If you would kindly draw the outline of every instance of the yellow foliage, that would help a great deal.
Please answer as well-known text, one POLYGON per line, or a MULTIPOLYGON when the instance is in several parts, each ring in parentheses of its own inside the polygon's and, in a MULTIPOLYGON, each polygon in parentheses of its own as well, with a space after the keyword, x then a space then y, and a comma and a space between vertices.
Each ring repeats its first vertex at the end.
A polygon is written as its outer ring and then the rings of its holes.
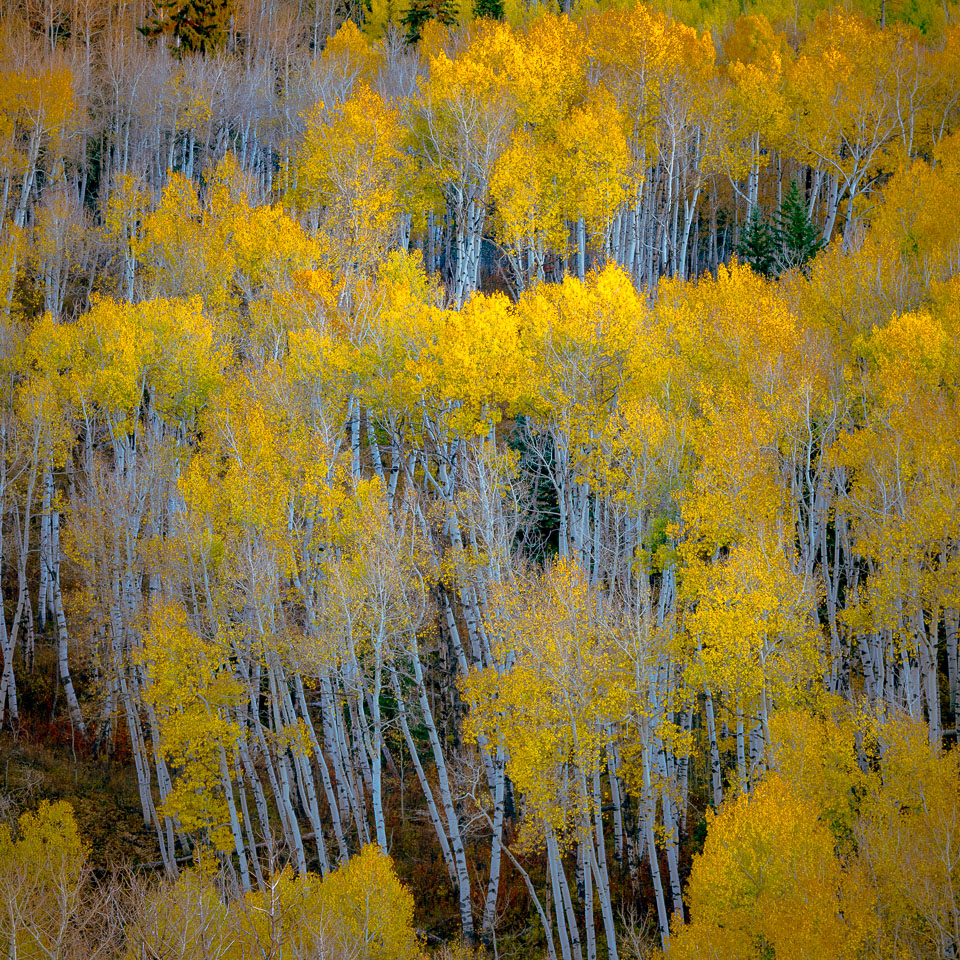
POLYGON ((675 930, 665 956, 675 958, 711 956, 761 959, 772 954, 780 960, 808 960, 828 956, 839 959, 857 957, 873 930, 869 889, 855 871, 844 871, 834 852, 833 837, 811 802, 801 797, 777 776, 770 775, 750 793, 727 804, 719 814, 708 813, 709 830, 703 853, 694 860, 688 892, 692 922, 675 930))
POLYGON ((770 720, 771 742, 768 753, 769 767, 801 797, 819 812, 819 819, 828 826, 841 842, 851 837, 856 817, 857 798, 870 784, 857 764, 856 737, 864 725, 859 719, 839 711, 822 718, 804 709, 793 708, 778 711, 770 720))
POLYGON ((625 121, 614 99, 604 87, 597 86, 582 104, 574 108, 557 128, 557 145, 561 159, 558 176, 563 213, 570 219, 583 216, 589 236, 594 239, 602 260, 609 257, 609 233, 618 210, 638 189, 632 169, 632 159, 624 131, 625 121))
POLYGON ((467 737, 475 741, 482 735, 491 743, 502 746, 508 758, 508 772, 537 816, 560 832, 567 830, 567 816, 573 817, 572 828, 590 819, 594 802, 586 787, 603 761, 608 725, 625 717, 631 679, 630 666, 611 626, 604 618, 597 593, 589 585, 582 570, 573 562, 561 561, 550 566, 542 575, 530 574, 522 581, 501 584, 492 598, 486 624, 497 666, 467 676, 462 686, 471 711, 466 726, 467 737), (567 763, 573 767, 572 777, 563 775, 567 763))
POLYGON ((383 256, 393 237, 401 211, 401 192, 409 172, 399 111, 386 103, 363 79, 357 81, 349 100, 336 104, 318 103, 307 118, 307 129, 298 161, 294 199, 301 208, 323 207, 325 224, 336 242, 338 267, 346 271, 364 270, 383 256))
POLYGON ((98 406, 109 418, 129 429, 139 415, 146 391, 152 409, 171 423, 193 421, 219 383, 227 356, 212 321, 198 298, 187 300, 152 299, 135 305, 104 298, 95 300, 92 309, 80 319, 73 334, 75 347, 71 389, 78 402, 98 406))
POLYGON ((244 689, 234 677, 230 663, 231 650, 225 637, 205 638, 191 628, 185 611, 179 605, 159 604, 152 610, 139 659, 149 681, 142 695, 156 714, 160 740, 153 746, 180 772, 159 813, 173 817, 189 832, 203 831, 217 849, 230 850, 232 838, 224 790, 229 790, 234 756, 241 729, 229 712, 239 707, 244 689))
POLYGON ((936 955, 947 951, 960 921, 960 905, 956 893, 960 872, 960 752, 955 748, 947 752, 938 745, 930 745, 926 725, 908 718, 896 718, 878 728, 881 786, 865 797, 856 833, 860 860, 879 901, 880 943, 888 956, 936 955))
POLYGON ((409 890, 398 878, 391 859, 375 845, 369 845, 343 866, 325 877, 319 888, 320 915, 325 918, 326 933, 330 940, 346 951, 358 950, 359 960, 419 960, 423 952, 413 926, 414 900, 409 890))
POLYGON ((129 960, 142 956, 143 951, 174 960, 192 960, 198 956, 219 960, 243 960, 255 956, 328 956, 361 960, 421 960, 422 950, 413 925, 414 902, 408 888, 399 881, 391 860, 375 846, 366 846, 361 853, 322 879, 314 874, 298 876, 288 867, 270 876, 262 887, 233 902, 225 901, 208 858, 201 856, 194 868, 184 871, 176 882, 163 882, 140 906, 136 923, 131 925, 129 960))
POLYGON ((709 685, 728 693, 732 704, 744 709, 758 708, 766 724, 771 704, 789 698, 819 676, 822 669, 818 625, 811 620, 809 604, 800 578, 789 568, 781 548, 770 550, 752 541, 732 548, 726 560, 704 567, 692 561, 686 571, 683 589, 691 608, 684 626, 699 654, 687 672, 689 683, 709 685))
POLYGON ((0 944, 7 956, 35 960, 61 955, 70 927, 83 907, 82 888, 89 849, 79 835, 72 808, 68 803, 43 801, 36 811, 24 813, 20 818, 15 838, 7 826, 0 827, 0 898, 4 906, 0 914, 0 944))

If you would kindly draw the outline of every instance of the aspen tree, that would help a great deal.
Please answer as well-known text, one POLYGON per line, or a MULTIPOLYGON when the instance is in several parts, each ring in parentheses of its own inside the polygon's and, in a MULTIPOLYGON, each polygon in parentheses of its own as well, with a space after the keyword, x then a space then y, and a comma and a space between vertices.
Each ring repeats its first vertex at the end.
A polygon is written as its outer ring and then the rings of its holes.
POLYGON ((401 210, 401 193, 408 166, 403 148, 403 134, 398 110, 387 103, 362 79, 354 85, 350 98, 339 104, 318 103, 307 118, 307 126, 296 175, 296 200, 303 208, 323 207, 323 223, 338 251, 338 268, 346 272, 366 272, 383 257, 389 246, 396 242, 401 210))
POLYGON ((773 949, 778 957, 819 957, 825 948, 836 957, 857 956, 872 933, 868 887, 854 876, 844 873, 833 849, 832 838, 826 826, 818 821, 816 809, 793 793, 781 779, 771 775, 752 793, 730 803, 719 815, 711 815, 710 831, 702 854, 695 859, 690 886, 692 924, 678 928, 666 956, 700 956, 705 952, 724 957, 761 957, 773 949))
MULTIPOLYGON (((468 676, 464 686, 472 707, 473 737, 480 733, 505 749, 510 777, 522 789, 545 840, 551 873, 559 879, 563 870, 558 839, 568 839, 581 847, 599 901, 609 955, 615 958, 617 950, 609 882, 603 850, 606 844, 601 818, 594 819, 593 773, 604 760, 604 723, 621 713, 623 701, 622 665, 614 650, 606 649, 603 628, 583 574, 569 561, 533 580, 532 589, 505 585, 498 597, 489 626, 494 638, 494 656, 502 668, 468 676)), ((578 921, 571 915, 558 930, 564 957, 571 952, 567 937, 579 947, 578 921)), ((592 923, 592 896, 588 899, 587 924, 592 923)), ((594 935, 588 925, 587 938, 594 935)))
POLYGON ((61 801, 52 804, 45 800, 35 812, 26 812, 19 819, 15 839, 7 825, 0 829, 0 896, 3 902, 0 936, 8 957, 58 957, 68 955, 79 912, 83 905, 83 886, 87 876, 88 847, 80 837, 72 807, 61 801))
POLYGON ((509 26, 495 21, 480 21, 471 28, 467 44, 454 61, 441 50, 428 61, 429 76, 422 81, 411 130, 429 171, 441 188, 454 224, 456 247, 452 298, 459 307, 478 286, 482 237, 486 219, 487 200, 493 166, 505 146, 516 108, 511 81, 517 74, 523 53, 509 26))

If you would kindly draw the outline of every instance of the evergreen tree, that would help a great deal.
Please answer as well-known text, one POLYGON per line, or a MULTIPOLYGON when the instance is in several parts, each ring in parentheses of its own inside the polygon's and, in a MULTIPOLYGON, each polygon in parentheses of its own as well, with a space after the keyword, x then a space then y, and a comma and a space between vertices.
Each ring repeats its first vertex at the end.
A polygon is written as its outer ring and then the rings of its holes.
POLYGON ((744 230, 736 252, 740 259, 751 266, 753 270, 764 276, 771 277, 775 275, 776 269, 774 245, 775 241, 773 232, 759 205, 755 206, 744 230))
POLYGON ((234 12, 235 0, 153 0, 154 12, 148 19, 147 24, 138 28, 143 35, 152 37, 164 34, 169 37, 173 48, 179 53, 209 53, 223 45, 229 33, 230 20, 234 12))
POLYGON ((473 0, 473 12, 475 17, 480 18, 496 19, 503 20, 505 13, 503 0, 473 0))
POLYGON ((407 36, 408 42, 415 42, 419 40, 423 26, 427 21, 433 19, 449 26, 455 22, 457 9, 455 0, 412 0, 409 8, 403 18, 403 23, 407 30, 407 36))
POLYGON ((807 213, 806 203, 796 181, 792 179, 790 187, 780 206, 773 232, 773 243, 777 273, 796 267, 803 268, 823 246, 818 228, 807 213))

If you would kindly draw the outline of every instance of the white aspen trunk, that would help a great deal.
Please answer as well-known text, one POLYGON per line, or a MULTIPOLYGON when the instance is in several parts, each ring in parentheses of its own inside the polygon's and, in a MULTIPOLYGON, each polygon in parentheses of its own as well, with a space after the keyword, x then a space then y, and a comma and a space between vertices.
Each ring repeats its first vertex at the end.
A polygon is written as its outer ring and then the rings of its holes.
POLYGON ((762 775, 763 769, 763 764, 766 754, 762 728, 760 723, 750 728, 748 736, 750 758, 749 771, 751 781, 756 781, 762 775))
POLYGON ((564 903, 559 876, 562 871, 556 844, 550 825, 545 823, 546 852, 554 903, 556 920, 561 948, 562 960, 573 960, 572 949, 565 920, 564 903))
MULTIPOLYGON (((382 777, 383 746, 382 723, 380 708, 380 698, 382 682, 382 655, 380 649, 381 642, 377 642, 376 662, 374 672, 374 686, 372 698, 373 726, 373 735, 370 753, 372 768, 372 802, 376 840, 382 851, 388 853, 387 841, 383 808, 382 777)), ((363 712, 362 698, 359 698, 358 709, 363 712)))
POLYGON ((53 565, 51 550, 51 529, 52 474, 48 464, 43 470, 41 511, 40 518, 39 569, 38 607, 37 612, 41 630, 45 629, 48 611, 52 611, 51 573, 53 565))
POLYGON ((836 537, 834 564, 830 562, 827 538, 827 524, 823 522, 820 526, 820 546, 822 561, 821 569, 824 582, 828 625, 830 633, 831 651, 829 690, 834 693, 839 692, 841 674, 844 670, 841 640, 837 622, 837 605, 839 586, 839 537, 836 537))
MULTIPOLYGON (((881 696, 886 706, 897 706, 897 673, 895 663, 895 651, 885 630, 883 633, 877 632, 872 641, 874 646, 877 651, 883 665, 882 671, 883 682, 881 688, 881 696)), ((906 702, 901 706, 906 710, 906 702)), ((910 671, 906 671, 907 678, 910 671)))
POLYGON ((111 645, 113 668, 119 684, 121 698, 127 722, 132 754, 136 773, 143 818, 146 826, 150 826, 153 822, 149 766, 146 758, 139 718, 130 691, 121 649, 122 637, 122 620, 118 605, 119 599, 118 577, 114 577, 114 601, 111 605, 110 615, 111 645))
POLYGON ((351 458, 352 476, 355 481, 360 479, 361 475, 360 450, 360 402, 355 396, 350 399, 348 410, 351 442, 351 458))
POLYGON ((387 485, 387 501, 391 515, 394 511, 397 486, 401 470, 401 452, 400 441, 395 423, 391 417, 390 423, 391 449, 391 459, 389 479, 387 485))
POLYGON ((550 428, 550 437, 553 447, 553 463, 549 470, 549 475, 557 495, 558 509, 559 513, 558 522, 558 550, 560 558, 565 560, 570 558, 570 518, 568 510, 568 500, 569 472, 567 468, 567 453, 562 430, 555 426, 550 428))
POLYGON ((301 675, 295 670, 294 675, 297 696, 303 720, 307 727, 317 766, 320 772, 330 814, 334 836, 337 842, 340 863, 345 863, 349 856, 342 824, 338 802, 331 779, 328 767, 311 718, 307 704, 301 675))
POLYGON ((815 215, 823 180, 823 171, 822 167, 818 165, 814 171, 813 182, 809 201, 807 209, 808 218, 813 219, 815 215))
MULTIPOLYGON (((157 784, 161 805, 165 803, 173 787, 171 778, 164 758, 159 749, 160 739, 159 729, 154 709, 148 703, 144 703, 150 734, 154 765, 157 778, 157 784)), ((176 860, 175 840, 173 834, 173 824, 171 818, 164 816, 164 836, 161 840, 161 851, 163 855, 165 846, 165 861, 173 865, 174 873, 176 872, 175 864, 176 860)))
POLYGON ((324 707, 325 737, 334 760, 334 770, 341 788, 345 794, 354 819, 358 840, 361 844, 370 843, 369 833, 360 783, 353 766, 351 751, 348 747, 341 714, 337 708, 331 680, 328 676, 321 679, 324 707))
MULTIPOLYGON (((284 756, 277 756, 275 768, 271 760, 269 751, 261 724, 257 722, 256 727, 262 753, 266 762, 278 809, 284 829, 285 839, 295 857, 300 876, 305 876, 307 872, 305 853, 301 833, 292 802, 289 770, 284 756)), ((274 735, 279 734, 282 724, 279 715, 279 694, 277 678, 269 657, 266 664, 268 684, 273 719, 274 735)), ((254 702, 253 709, 256 717, 256 706, 254 702)))
POLYGON ((649 746, 645 743, 642 750, 642 758, 644 781, 643 796, 642 827, 651 873, 651 879, 654 890, 657 913, 662 942, 665 949, 669 941, 669 917, 667 911, 655 840, 655 822, 656 800, 653 794, 650 771, 649 746))
POLYGON ((671 155, 665 177, 667 191, 664 206, 663 220, 661 224, 660 235, 660 272, 664 272, 669 258, 668 246, 669 240, 669 218, 673 209, 674 169, 676 150, 676 137, 674 136, 671 143, 671 155))
MULTIPOLYGON (((351 748, 351 755, 355 763, 355 767, 359 767, 360 776, 363 784, 368 792, 372 792, 373 786, 372 772, 368 747, 369 739, 369 732, 367 728, 365 712, 362 701, 363 695, 363 689, 359 689, 345 701, 350 720, 351 748)), ((364 796, 364 815, 366 818, 365 798, 364 796)), ((358 778, 358 787, 361 782, 358 778)))
POLYGON ((578 544, 580 551, 582 568, 589 573, 592 565, 590 526, 591 498, 590 485, 587 481, 577 485, 579 513, 578 520, 578 544))
POLYGON ((744 721, 742 702, 738 702, 737 708, 736 735, 737 762, 741 788, 746 792, 749 788, 749 783, 746 763, 744 721))
POLYGON ((622 256, 623 240, 621 228, 623 223, 622 207, 615 215, 607 233, 605 256, 605 263, 612 259, 619 264, 622 256))
POLYGON ((470 669, 460 637, 453 609, 448 595, 441 585, 439 593, 440 593, 441 606, 444 619, 444 623, 460 669, 464 675, 468 674, 470 669))
MULTIPOLYGON (((0 652, 3 658, 2 680, 0 678, 0 728, 3 723, 7 701, 10 700, 12 722, 17 723, 17 706, 15 676, 13 670, 13 654, 7 627, 5 611, 0 603, 0 652)), ((0 428, 0 573, 3 568, 4 546, 4 523, 6 516, 7 492, 7 442, 6 423, 1 423, 0 428)))
POLYGON ((316 787, 308 757, 298 751, 291 751, 293 765, 301 798, 302 805, 307 813, 314 839, 322 875, 326 875, 331 869, 325 843, 316 787))
POLYGON ((847 205, 842 238, 843 250, 848 250, 852 237, 853 215, 855 199, 858 193, 861 177, 859 174, 847 183, 847 205))
POLYGON ((592 871, 595 878, 598 898, 600 905, 608 951, 608 960, 618 960, 618 952, 611 891, 606 859, 606 846, 603 825, 599 767, 594 772, 594 818, 595 836, 587 846, 588 866, 587 875, 592 871))
POLYGON ((426 239, 425 264, 426 272, 431 275, 436 271, 435 260, 434 213, 431 209, 427 214, 426 239))
POLYGON ((505 807, 505 757, 502 747, 498 746, 494 763, 495 779, 494 801, 489 878, 481 927, 483 942, 493 945, 494 940, 494 932, 500 877, 502 838, 505 807))
MULTIPOLYGON (((603 520, 598 516, 599 508, 599 497, 595 496, 593 500, 593 516, 591 546, 590 552, 591 558, 591 564, 589 570, 591 586, 595 587, 599 584, 601 576, 601 554, 602 536, 605 531, 605 524, 607 505, 608 501, 604 500, 604 516, 603 520)), ((605 569, 602 573, 609 573, 605 569)))
POLYGON ((63 686, 71 721, 79 732, 82 738, 86 739, 86 727, 82 716, 70 673, 68 658, 68 637, 67 626, 60 587, 59 568, 53 571, 54 591, 54 608, 58 638, 58 667, 60 679, 63 686))
POLYGON ((428 814, 434 827, 445 863, 452 888, 456 890, 457 884, 456 869, 446 833, 434 798, 432 789, 427 778, 410 730, 405 705, 396 670, 391 668, 392 683, 396 699, 401 728, 410 755, 414 765, 416 774, 427 804, 428 814))
POLYGON ((637 272, 637 255, 640 238, 640 215, 642 195, 642 183, 637 195, 629 211, 627 240, 624 254, 623 267, 636 285, 638 281, 637 272))
MULTIPOLYGON (((268 862, 272 862, 274 858, 274 841, 269 816, 269 811, 262 785, 256 771, 250 755, 247 733, 245 731, 243 736, 239 738, 238 749, 238 754, 245 778, 253 793, 255 807, 257 812, 262 841, 267 849, 268 862)), ((256 847, 251 844, 251 849, 254 853, 253 857, 255 864, 259 863, 258 859, 255 854, 256 847)))
POLYGON ((576 228, 576 269, 578 279, 582 281, 585 279, 586 267, 586 230, 584 217, 580 216, 577 221, 576 228))
MULTIPOLYGON (((670 217, 670 226, 669 230, 670 244, 670 253, 671 275, 677 277, 681 275, 681 266, 678 255, 679 251, 678 231, 680 200, 679 194, 674 201, 670 217)), ((679 190, 679 166, 678 168, 677 177, 679 190)))
POLYGON ((125 236, 124 251, 124 277, 123 290, 124 298, 128 301, 132 301, 134 297, 136 272, 136 259, 133 252, 133 231, 131 228, 129 237, 125 236))
POLYGON ((903 709, 911 718, 918 718, 920 714, 919 705, 918 685, 914 681, 914 669, 911 659, 911 653, 906 644, 901 645, 898 652, 893 645, 890 637, 887 642, 888 647, 891 651, 891 661, 899 651, 901 669, 898 676, 894 674, 893 696, 890 701, 891 705, 903 709), (901 694, 898 703, 897 693, 901 694))
POLYGON ((41 146, 40 119, 37 118, 36 126, 31 132, 27 155, 27 160, 24 170, 24 177, 22 182, 19 200, 14 216, 14 223, 19 229, 24 226, 31 191, 36 173, 41 146))
POLYGON ((289 769, 285 756, 278 756, 276 765, 279 776, 280 795, 278 799, 282 804, 288 829, 287 836, 288 842, 291 846, 296 859, 298 873, 302 876, 306 876, 308 872, 302 836, 292 801, 289 769))
MULTIPOLYGON (((322 873, 326 875, 330 869, 323 833, 323 826, 320 818, 318 797, 315 783, 308 757, 298 750, 290 750, 294 772, 302 806, 307 814, 312 832, 322 873)), ((309 725, 309 714, 304 719, 298 716, 291 698, 282 664, 278 664, 279 687, 281 695, 280 708, 286 725, 294 726, 299 722, 309 725)))
POLYGON ((921 683, 925 700, 930 744, 936 747, 942 743, 942 731, 937 661, 937 638, 940 613, 936 610, 931 611, 931 628, 929 636, 924 621, 923 611, 919 610, 916 616, 916 629, 921 683))
MULTIPOLYGON (((562 898, 561 904, 564 912, 574 960, 582 960, 582 950, 576 913, 574 909, 569 887, 559 850, 559 844, 551 828, 549 839, 554 845, 558 879, 562 898)), ((558 904, 558 914, 560 910, 560 904, 558 904)))
POLYGON ((485 205, 482 199, 474 203, 473 241, 472 284, 470 293, 479 289, 479 277, 482 251, 483 228, 485 217, 485 205))
POLYGON ((234 773, 237 783, 240 802, 240 811, 247 847, 249 851, 249 858, 254 874, 258 889, 263 889, 265 881, 257 851, 258 847, 253 830, 253 821, 250 813, 246 790, 244 786, 245 776, 237 759, 235 759, 234 773))
POLYGON ((361 835, 354 786, 347 774, 347 765, 344 759, 338 725, 338 717, 334 703, 334 698, 331 677, 322 674, 319 678, 320 694, 320 713, 326 753, 330 756, 333 768, 333 777, 340 808, 348 811, 355 821, 358 839, 361 835))
POLYGON ((840 197, 839 183, 836 177, 828 174, 827 177, 829 182, 827 200, 827 211, 823 235, 823 241, 824 245, 829 244, 832 237, 837 215, 840 197))
MULTIPOLYGON (((624 848, 631 879, 637 878, 641 860, 643 855, 642 842, 639 850, 633 833, 630 828, 627 814, 625 809, 624 818, 624 848)), ((619 770, 622 764, 620 757, 618 744, 614 742, 612 747, 615 770, 619 770)), ((621 796, 627 796, 625 788, 621 785, 621 796)))
POLYGON ((371 460, 375 474, 382 483, 386 484, 386 482, 379 444, 376 435, 375 427, 370 418, 368 409, 365 419, 368 443, 371 454, 371 460))
MULTIPOLYGON (((9 699, 11 723, 16 724, 19 720, 15 678, 13 667, 13 646, 9 638, 4 611, 0 607, 0 648, 3 658, 3 674, 0 683, 0 726, 4 721, 6 705, 9 699)), ((0 558, 2 558, 2 529, 0 529, 0 558)), ((2 519, 0 519, 0 527, 2 527, 2 519)))
POLYGON ((948 674, 948 678, 951 712, 956 716, 958 705, 958 665, 958 610, 954 608, 945 608, 943 612, 944 619, 948 674))
POLYGON ((608 730, 608 742, 606 746, 606 756, 607 770, 613 808, 614 846, 614 853, 617 860, 622 862, 624 855, 624 837, 621 792, 619 778, 617 772, 617 766, 612 743, 612 732, 608 730))
POLYGON ((686 279, 688 274, 687 265, 689 239, 696 212, 697 204, 701 188, 698 186, 694 191, 692 199, 688 202, 684 199, 684 223, 682 239, 678 258, 679 268, 679 275, 682 279, 686 279))
MULTIPOLYGON (((31 508, 37 472, 37 439, 34 444, 24 500, 24 511, 23 528, 21 529, 19 510, 14 506, 12 510, 19 550, 18 571, 18 601, 9 636, 4 625, 3 674, 0 683, 0 722, 7 702, 10 706, 11 720, 15 723, 19 721, 16 682, 13 664, 20 624, 26 608, 29 608, 29 586, 27 574, 29 551, 31 508)), ((28 631, 32 621, 32 613, 27 609, 27 619, 28 631)), ((4 478, 6 475, 6 459, 4 455, 4 478)), ((4 617, 0 603, 0 620, 4 617)), ((4 442, 6 439, 6 432, 4 427, 4 442)))
POLYGON ((456 258, 454 282, 454 299, 457 307, 462 306, 466 288, 467 250, 468 243, 465 225, 459 225, 456 231, 456 258))
MULTIPOLYGON (((684 919, 684 911, 678 861, 679 837, 672 799, 668 790, 664 790, 661 801, 664 821, 664 829, 671 897, 674 912, 684 919)), ((660 775, 666 783, 668 778, 664 754, 664 748, 661 742, 658 752, 660 775)))
MULTIPOLYGON (((483 201, 471 196, 464 204, 464 221, 457 226, 457 259, 454 289, 454 297, 457 307, 461 307, 467 298, 477 289, 479 272, 483 224, 485 213, 483 201)), ((482 198, 487 193, 481 186, 477 191, 482 198)))
MULTIPOLYGON (((8 634, 5 614, 0 604, 0 648, 3 658, 3 670, 0 682, 0 726, 4 721, 7 703, 9 703, 11 723, 15 724, 19 722, 16 682, 13 664, 15 641, 16 634, 12 631, 8 634)), ((2 512, 0 512, 0 558, 2 558, 2 512)))
POLYGON ((748 182, 746 220, 749 221, 754 208, 757 204, 760 172, 760 135, 758 131, 751 135, 751 141, 752 159, 748 182))
POLYGON ((657 259, 659 252, 658 240, 660 227, 656 204, 656 190, 655 185, 648 193, 647 214, 645 220, 644 234, 646 239, 645 246, 645 255, 646 263, 644 271, 645 281, 648 287, 655 288, 658 275, 658 266, 657 259))
MULTIPOLYGON (((679 759, 680 800, 682 813, 681 822, 682 828, 686 833, 689 804, 689 779, 690 757, 687 753, 679 759)), ((693 720, 693 709, 688 709, 683 713, 681 725, 682 731, 688 737, 691 731, 693 720)))
POLYGON ((588 856, 585 847, 588 842, 592 844, 592 840, 587 832, 578 846, 578 858, 583 876, 583 890, 584 922, 587 960, 596 960, 597 956, 594 914, 594 905, 593 876, 592 871, 587 862, 588 856))
POLYGON ((867 636, 860 634, 857 638, 856 647, 859 652, 864 674, 864 686, 866 695, 870 700, 877 701, 882 699, 883 690, 882 675, 879 679, 875 668, 875 659, 867 636))
MULTIPOLYGON (((537 913, 544 931, 547 943, 547 960, 557 960, 556 950, 553 933, 552 925, 545 912, 535 888, 528 874, 516 859, 508 846, 504 845, 503 850, 523 880, 537 913)), ((485 814, 488 823, 492 828, 492 822, 485 814)))
POLYGON ((410 650, 421 710, 433 753, 442 805, 446 819, 451 851, 456 868, 458 895, 463 935, 469 943, 475 938, 469 875, 459 821, 454 807, 447 768, 429 701, 415 635, 410 636, 410 650))
POLYGON ((233 836, 236 853, 240 869, 241 885, 244 893, 249 893, 251 888, 249 870, 245 850, 245 846, 234 799, 232 781, 227 763, 225 751, 222 742, 219 746, 219 759, 221 779, 230 819, 231 831, 233 836))

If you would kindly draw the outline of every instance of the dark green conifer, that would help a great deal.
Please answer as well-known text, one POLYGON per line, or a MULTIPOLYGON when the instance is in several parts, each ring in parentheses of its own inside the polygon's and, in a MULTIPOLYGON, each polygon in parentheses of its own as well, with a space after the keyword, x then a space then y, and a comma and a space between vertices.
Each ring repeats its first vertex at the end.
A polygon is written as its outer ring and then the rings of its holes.
POLYGON ((818 228, 808 214, 807 207, 796 180, 792 180, 790 187, 781 204, 773 231, 776 265, 778 273, 797 267, 803 269, 823 246, 818 228))
POLYGON ((750 265, 756 272, 771 278, 775 274, 774 245, 774 236, 770 226, 758 205, 756 205, 742 233, 737 250, 737 254, 741 261, 750 265))
POLYGON ((138 28, 146 36, 167 35, 173 48, 177 53, 210 53, 222 46, 229 35, 230 21, 234 11, 235 0, 153 0, 154 11, 144 26, 138 28))
POLYGON ((403 23, 406 28, 408 42, 414 42, 419 41, 424 24, 429 20, 436 20, 447 25, 453 24, 456 20, 456 6, 453 0, 413 0, 403 18, 403 23))
POLYGON ((473 13, 476 18, 485 18, 502 20, 505 16, 503 0, 473 0, 473 13))

